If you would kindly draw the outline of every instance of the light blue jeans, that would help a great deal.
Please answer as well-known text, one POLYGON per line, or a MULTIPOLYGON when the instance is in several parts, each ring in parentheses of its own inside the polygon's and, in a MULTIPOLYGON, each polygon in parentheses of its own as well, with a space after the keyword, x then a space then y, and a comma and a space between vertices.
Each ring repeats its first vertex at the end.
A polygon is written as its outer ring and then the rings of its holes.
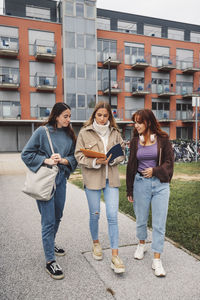
POLYGON ((134 184, 133 198, 134 200, 133 204, 136 217, 136 221, 137 237, 140 240, 145 240, 147 237, 147 225, 149 213, 150 205, 152 209, 152 245, 151 247, 153 252, 162 253, 164 245, 165 231, 167 217, 169 197, 170 192, 169 189, 169 183, 161 183, 157 177, 145 178, 138 173, 137 173, 135 177, 134 184))
MULTIPOLYGON (((102 189, 103 191, 106 208, 106 213, 108 224, 108 228, 110 243, 112 249, 118 249, 118 235, 119 237, 118 228, 118 218, 119 196, 119 189, 117 188, 110 187, 109 184, 108 179, 106 182, 106 187, 102 189)), ((92 190, 85 187, 85 192, 87 197, 90 215, 89 225, 91 234, 93 240, 98 240, 98 228, 100 213, 100 207, 101 189, 99 190, 92 190)))
POLYGON ((47 262, 49 262, 55 260, 54 246, 55 242, 55 238, 61 219, 63 215, 63 211, 66 197, 66 178, 65 178, 63 173, 58 173, 58 174, 56 178, 56 190, 54 196, 48 201, 41 201, 37 200, 37 203, 39 211, 41 215, 42 235, 42 239, 45 256, 47 262))

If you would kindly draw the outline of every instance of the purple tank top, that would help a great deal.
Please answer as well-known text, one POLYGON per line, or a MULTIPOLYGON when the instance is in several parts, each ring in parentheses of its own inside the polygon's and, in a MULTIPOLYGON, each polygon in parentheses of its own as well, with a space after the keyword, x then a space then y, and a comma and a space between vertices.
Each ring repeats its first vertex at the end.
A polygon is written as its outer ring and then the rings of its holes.
POLYGON ((147 146, 143 146, 138 142, 137 158, 138 162, 138 171, 140 172, 147 168, 153 167, 152 168, 156 166, 157 162, 158 151, 157 150, 157 141, 155 144, 147 146))

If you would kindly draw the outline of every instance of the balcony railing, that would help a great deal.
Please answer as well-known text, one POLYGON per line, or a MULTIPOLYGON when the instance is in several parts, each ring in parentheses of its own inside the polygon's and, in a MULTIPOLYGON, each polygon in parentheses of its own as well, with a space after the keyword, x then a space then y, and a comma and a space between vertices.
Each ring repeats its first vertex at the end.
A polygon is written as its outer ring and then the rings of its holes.
POLYGON ((174 69, 176 69, 176 57, 172 57, 170 58, 166 56, 157 56, 155 57, 154 58, 155 62, 154 62, 157 67, 159 71, 166 71, 164 72, 170 71, 174 69))
POLYGON ((1 36, 0 39, 0 55, 8 56, 17 57, 19 50, 19 45, 18 38, 5 37, 1 36))
POLYGON ((111 67, 115 67, 122 63, 123 61, 123 50, 122 50, 118 52, 110 52, 109 49, 104 49, 102 53, 99 53, 98 60, 103 62, 104 67, 105 66, 108 66, 109 62, 111 67))
POLYGON ((30 108, 31 113, 31 117, 38 119, 43 119, 48 118, 49 114, 50 115, 52 108, 53 107, 49 107, 43 106, 44 107, 37 105, 35 106, 30 108))
POLYGON ((199 89, 193 89, 193 87, 191 86, 180 86, 182 87, 178 87, 178 95, 179 93, 181 94, 183 98, 189 98, 197 96, 196 97, 198 96, 200 91, 197 90, 199 89))
POLYGON ((158 121, 163 122, 175 121, 176 119, 176 111, 170 111, 164 110, 166 111, 160 110, 152 110, 155 116, 158 120, 158 121))
POLYGON ((174 87, 169 86, 171 85, 165 84, 160 84, 156 86, 156 91, 159 97, 168 97, 176 95, 174 87))
POLYGON ((132 55, 131 57, 130 55, 130 59, 129 63, 132 67, 132 69, 137 69, 141 70, 146 68, 147 67, 151 65, 151 55, 147 55, 139 56, 132 55))
POLYGON ((7 101, 4 101, 0 102, 0 118, 5 119, 20 119, 21 117, 21 104, 20 106, 19 102, 7 101))
POLYGON ((123 120, 123 115, 124 109, 122 108, 115 108, 117 109, 112 109, 112 112, 114 117, 116 121, 119 120, 123 120))
POLYGON ((52 41, 38 40, 36 40, 34 44, 34 56, 38 59, 53 60, 56 56, 56 52, 57 50, 56 45, 57 44, 52 41))
POLYGON ((144 96, 150 93, 151 91, 151 84, 149 83, 145 84, 147 83, 135 82, 137 83, 133 83, 132 88, 132 95, 137 96, 144 96))
POLYGON ((0 88, 9 89, 18 89, 20 81, 19 73, 19 69, 18 68, 0 67, 0 88))
MULTIPOLYGON (((117 81, 111 80, 111 84, 110 86, 111 90, 111 94, 118 94, 123 91, 123 80, 119 81, 117 81)), ((109 82, 108 78, 104 78, 106 79, 103 79, 102 84, 102 89, 104 94, 109 94, 109 82)))
POLYGON ((56 89, 57 83, 57 77, 55 76, 49 76, 43 73, 36 73, 34 77, 35 85, 35 86, 37 90, 52 91, 56 89))
POLYGON ((200 70, 200 65, 198 61, 196 60, 189 59, 187 60, 188 59, 181 61, 177 61, 177 68, 181 69, 184 74, 194 74, 192 73, 199 72, 200 70))
MULTIPOLYGON (((182 120, 184 122, 191 122, 196 120, 196 113, 195 111, 191 111, 187 110, 189 111, 176 111, 176 119, 178 120, 182 120)), ((200 114, 198 111, 197 116, 197 120, 200 120, 200 114)))

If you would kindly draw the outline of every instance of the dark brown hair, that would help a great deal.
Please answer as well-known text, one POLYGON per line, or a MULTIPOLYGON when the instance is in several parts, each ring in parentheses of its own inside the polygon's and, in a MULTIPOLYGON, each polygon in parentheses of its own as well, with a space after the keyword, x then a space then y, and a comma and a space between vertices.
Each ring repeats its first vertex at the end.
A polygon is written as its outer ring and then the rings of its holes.
MULTIPOLYGON (((49 124, 50 125, 56 130, 57 127, 57 123, 56 118, 64 111, 68 109, 71 111, 71 107, 66 104, 62 102, 57 102, 53 107, 50 114, 48 119, 43 125, 49 124)), ((72 139, 75 144, 76 141, 76 137, 73 129, 72 128, 70 123, 67 127, 63 127, 63 128, 68 136, 69 135, 72 139)))
POLYGON ((110 127, 114 127, 114 128, 118 129, 118 127, 115 120, 112 112, 111 107, 107 102, 98 102, 95 107, 93 112, 88 121, 85 122, 84 127, 86 127, 92 124, 93 124, 95 117, 96 112, 100 109, 103 108, 107 109, 109 115, 110 127))
MULTIPOLYGON (((132 119, 133 122, 137 121, 139 123, 144 123, 146 127, 145 134, 149 129, 151 134, 156 134, 157 136, 164 137, 168 137, 168 134, 161 129, 160 125, 155 116, 153 112, 149 109, 142 109, 137 111, 133 114, 132 119)), ((135 127, 134 129, 134 136, 138 136, 139 135, 135 127)))

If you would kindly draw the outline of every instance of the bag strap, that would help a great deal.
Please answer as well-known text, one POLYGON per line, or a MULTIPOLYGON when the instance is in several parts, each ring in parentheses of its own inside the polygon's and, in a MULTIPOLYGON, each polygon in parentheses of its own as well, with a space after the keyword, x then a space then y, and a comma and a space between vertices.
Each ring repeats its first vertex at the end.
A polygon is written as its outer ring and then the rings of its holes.
POLYGON ((54 150, 50 136, 49 130, 48 130, 47 126, 44 126, 47 136, 49 143, 52 153, 53 155, 55 153, 54 150))

